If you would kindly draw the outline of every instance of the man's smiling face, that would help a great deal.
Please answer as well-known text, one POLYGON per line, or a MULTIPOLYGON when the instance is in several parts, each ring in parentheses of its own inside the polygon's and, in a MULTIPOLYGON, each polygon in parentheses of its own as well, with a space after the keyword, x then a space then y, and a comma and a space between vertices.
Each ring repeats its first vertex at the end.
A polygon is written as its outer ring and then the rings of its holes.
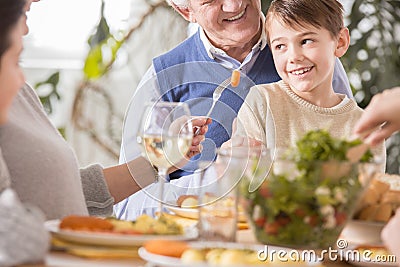
POLYGON ((249 43, 260 31, 261 27, 261 4, 260 0, 189 0, 190 20, 197 23, 201 26, 212 43, 217 47, 232 46, 237 46, 239 47, 249 43))

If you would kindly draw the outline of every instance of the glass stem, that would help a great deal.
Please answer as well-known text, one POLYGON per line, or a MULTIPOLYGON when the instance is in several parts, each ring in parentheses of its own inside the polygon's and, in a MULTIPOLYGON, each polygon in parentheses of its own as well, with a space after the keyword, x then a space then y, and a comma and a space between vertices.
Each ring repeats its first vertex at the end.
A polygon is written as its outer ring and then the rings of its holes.
POLYGON ((158 175, 159 175, 158 180, 159 178, 158 184, 159 182, 159 191, 160 189, 159 196, 159 214, 158 218, 159 217, 161 216, 163 211, 164 197, 164 185, 166 180, 167 174, 167 169, 161 168, 159 168, 158 175))

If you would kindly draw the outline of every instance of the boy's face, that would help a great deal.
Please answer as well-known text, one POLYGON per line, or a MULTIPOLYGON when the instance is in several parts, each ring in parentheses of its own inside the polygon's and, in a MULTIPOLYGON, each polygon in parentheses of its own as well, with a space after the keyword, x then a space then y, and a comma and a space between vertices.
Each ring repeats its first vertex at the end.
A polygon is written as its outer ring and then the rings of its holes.
POLYGON ((10 34, 11 34, 10 40, 11 42, 10 46, 5 52, 0 59, 1 63, 0 68, 0 124, 6 123, 8 115, 8 111, 10 107, 15 96, 24 83, 24 76, 22 71, 19 65, 19 57, 23 47, 22 40, 22 36, 21 25, 16 25, 10 34))
MULTIPOLYGON (((348 44, 343 46, 343 41, 341 35, 336 39, 324 28, 319 29, 309 24, 305 24, 307 27, 297 27, 294 29, 286 25, 282 25, 279 19, 273 18, 269 27, 268 37, 270 41, 272 53, 277 71, 284 82, 288 83, 300 96, 312 92, 316 94, 319 92, 323 93, 332 88, 332 79, 336 57, 342 56, 347 49, 348 44)), ((347 29, 343 29, 340 35, 348 33, 347 29)))

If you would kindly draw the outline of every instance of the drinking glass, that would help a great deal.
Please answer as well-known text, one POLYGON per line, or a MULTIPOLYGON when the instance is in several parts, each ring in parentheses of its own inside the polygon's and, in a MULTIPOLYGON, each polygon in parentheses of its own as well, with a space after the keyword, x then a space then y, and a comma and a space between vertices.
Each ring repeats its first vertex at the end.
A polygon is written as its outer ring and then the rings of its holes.
POLYGON ((160 204, 160 215, 162 214, 164 185, 167 176, 167 172, 170 167, 174 166, 184 159, 191 145, 193 134, 192 124, 190 118, 190 111, 187 103, 177 102, 152 102, 145 104, 145 110, 140 125, 137 136, 137 141, 141 147, 143 156, 147 158, 152 165, 158 170, 158 185, 159 193, 158 200, 160 204))
POLYGON ((238 195, 238 185, 243 178, 252 180, 252 183, 247 190, 255 190, 262 182, 266 177, 271 165, 270 151, 262 145, 257 147, 231 147, 218 149, 216 162, 204 169, 201 181, 200 197, 199 234, 200 239, 210 241, 219 241, 234 242, 236 238, 237 225, 238 219, 244 217, 244 211, 239 202, 238 195))

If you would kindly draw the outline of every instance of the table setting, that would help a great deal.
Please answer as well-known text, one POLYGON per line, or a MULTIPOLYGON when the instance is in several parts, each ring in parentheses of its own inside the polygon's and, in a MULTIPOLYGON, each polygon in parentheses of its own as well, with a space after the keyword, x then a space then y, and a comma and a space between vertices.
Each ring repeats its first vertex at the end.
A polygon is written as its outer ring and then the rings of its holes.
POLYGON ((349 150, 359 145, 358 140, 336 140, 323 130, 310 131, 303 136, 294 147, 270 149, 260 146, 225 147, 218 149, 216 162, 199 162, 199 169, 193 177, 200 180, 199 187, 172 200, 165 198, 164 187, 168 182, 165 175, 168 168, 183 159, 189 148, 190 138, 194 133, 190 121, 190 113, 186 104, 151 103, 142 120, 137 142, 142 146, 142 154, 158 169, 159 177, 157 184, 159 194, 155 197, 160 205, 154 216, 141 215, 134 221, 126 221, 113 218, 99 218, 88 216, 68 216, 59 220, 47 221, 45 226, 52 236, 52 249, 42 264, 24 266, 169 266, 196 266, 200 267, 223 266, 348 266, 352 265, 377 267, 382 266, 396 266, 396 262, 380 241, 380 232, 394 211, 394 206, 397 202, 397 176, 391 180, 379 174, 377 165, 366 150, 355 161, 347 158, 349 150), (384 204, 390 204, 390 215, 380 213, 384 204), (367 251, 370 258, 364 257, 367 251))
MULTIPOLYGON (((258 241, 253 228, 241 229, 238 221, 235 242, 201 240, 198 236, 185 238, 173 237, 169 239, 164 235, 150 235, 146 237, 134 235, 130 236, 118 234, 111 234, 103 232, 78 232, 74 233, 80 237, 74 242, 70 242, 69 234, 59 236, 59 222, 50 221, 46 224, 53 237, 52 244, 53 248, 46 258, 46 262, 41 265, 23 265, 27 266, 130 266, 201 266, 205 267, 214 266, 240 266, 231 264, 233 260, 247 256, 254 260, 254 254, 265 250, 265 245, 258 241), (147 251, 145 244, 149 241, 158 244, 170 251, 176 253, 177 249, 171 249, 178 244, 180 246, 184 245, 183 251, 179 256, 167 256, 154 252, 147 251), (206 251, 212 255, 206 262, 198 263, 193 263, 192 260, 204 259, 206 251), (96 244, 97 241, 91 240, 94 236, 100 236, 100 244, 96 244), (133 244, 125 244, 126 240, 134 239, 133 244), (222 259, 224 265, 218 265, 217 259, 222 259), (114 240, 111 242, 102 243, 104 240, 114 240), (84 240, 89 235, 89 240, 84 240)), ((351 219, 347 223, 338 239, 347 244, 344 251, 367 249, 377 253, 389 253, 382 250, 382 246, 379 236, 383 223, 351 219), (365 228, 365 225, 375 225, 375 228, 365 228)), ((328 259, 293 262, 292 265, 301 266, 369 266, 373 267, 384 266, 397 266, 393 263, 387 262, 381 263, 367 262, 363 259, 353 260, 346 258, 339 259, 345 254, 337 253, 337 260, 328 259)), ((197 229, 198 218, 187 218, 171 212, 164 215, 169 219, 186 228, 197 229)), ((268 245, 269 251, 290 251, 292 248, 282 246, 268 245)), ((241 266, 252 266, 250 261, 241 266)), ((272 265, 269 261, 266 265, 272 265)))

